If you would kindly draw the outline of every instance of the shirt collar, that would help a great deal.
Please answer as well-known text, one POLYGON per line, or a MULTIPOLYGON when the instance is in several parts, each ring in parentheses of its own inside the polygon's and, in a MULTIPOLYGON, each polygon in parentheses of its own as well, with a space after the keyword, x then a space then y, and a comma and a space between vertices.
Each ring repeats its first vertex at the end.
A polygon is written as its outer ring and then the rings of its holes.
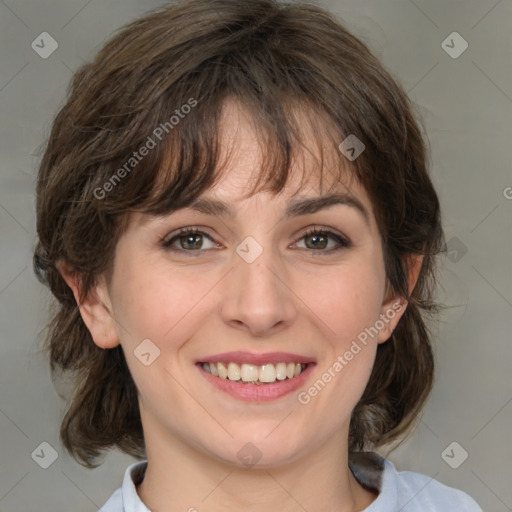
POLYGON ((136 487, 143 479, 147 466, 147 459, 130 465, 126 470, 123 481, 122 488, 123 512, 150 512, 150 511, 141 500, 137 493, 136 487))
POLYGON ((397 472, 394 466, 391 462, 375 453, 371 452, 354 452, 349 455, 349 466, 354 476, 363 487, 373 491, 378 492, 378 497, 362 512, 380 512, 390 510, 398 510, 398 487, 397 472))

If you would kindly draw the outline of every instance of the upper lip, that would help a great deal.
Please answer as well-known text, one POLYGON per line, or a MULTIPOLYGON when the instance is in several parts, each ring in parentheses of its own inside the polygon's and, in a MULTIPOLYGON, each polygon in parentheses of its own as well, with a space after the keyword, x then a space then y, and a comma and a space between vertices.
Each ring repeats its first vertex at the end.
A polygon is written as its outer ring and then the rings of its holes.
POLYGON ((269 363, 291 362, 303 364, 315 362, 314 358, 302 355, 285 352, 257 353, 238 351, 231 352, 226 352, 205 357, 197 360, 196 363, 213 362, 211 363, 225 362, 233 362, 240 365, 244 363, 251 364, 258 366, 269 363))

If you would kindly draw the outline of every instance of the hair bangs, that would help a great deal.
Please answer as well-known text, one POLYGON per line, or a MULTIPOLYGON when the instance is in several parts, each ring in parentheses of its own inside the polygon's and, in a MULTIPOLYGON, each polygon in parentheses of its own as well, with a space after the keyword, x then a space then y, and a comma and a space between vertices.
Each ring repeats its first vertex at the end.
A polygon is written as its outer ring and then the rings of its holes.
POLYGON ((324 182, 330 182, 330 189, 348 188, 346 179, 358 176, 338 149, 339 130, 327 115, 305 98, 298 98, 292 102, 283 90, 283 100, 279 106, 279 112, 267 110, 265 102, 256 103, 258 98, 221 94, 216 102, 210 97, 208 102, 199 105, 191 118, 186 119, 166 139, 157 169, 148 170, 153 174, 145 177, 151 181, 151 194, 145 198, 138 197, 138 203, 131 209, 148 215, 163 216, 190 205, 202 194, 216 185, 233 162, 236 154, 237 141, 228 139, 222 134, 223 112, 228 103, 234 104, 239 111, 247 115, 259 146, 259 157, 255 165, 253 182, 245 197, 264 191, 277 195, 297 173, 302 175, 296 191, 305 194, 319 182, 321 194, 324 188, 324 182), (349 167, 353 172, 346 172, 349 167))

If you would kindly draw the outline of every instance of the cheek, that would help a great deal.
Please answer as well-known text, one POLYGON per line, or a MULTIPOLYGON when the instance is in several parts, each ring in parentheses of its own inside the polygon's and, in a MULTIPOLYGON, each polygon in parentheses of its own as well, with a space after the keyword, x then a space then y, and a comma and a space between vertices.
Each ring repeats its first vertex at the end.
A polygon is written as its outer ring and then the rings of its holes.
POLYGON ((330 280, 328 291, 317 289, 313 304, 317 305, 315 310, 328 326, 331 349, 322 362, 320 387, 325 383, 329 383, 330 390, 322 399, 338 405, 333 406, 341 411, 351 410, 355 405, 364 391, 373 367, 377 346, 377 332, 375 326, 380 314, 384 290, 384 281, 383 270, 376 262, 365 264, 361 259, 361 264, 352 266, 345 272, 340 272, 330 280))
MULTIPOLYGON (((327 289, 318 287, 311 300, 314 310, 330 329, 333 342, 337 351, 344 350, 350 346, 352 340, 359 338, 364 340, 364 333, 374 333, 371 328, 378 319, 381 310, 384 290, 384 282, 378 266, 362 265, 352 267, 345 272, 341 272, 327 281, 329 284, 327 289)), ((372 338, 368 334, 370 342, 372 338)))
MULTIPOLYGON (((370 377, 374 363, 377 347, 376 332, 371 330, 379 316, 381 301, 381 288, 371 275, 354 272, 331 287, 330 300, 322 303, 324 317, 328 319, 330 349, 326 350, 318 369, 317 379, 309 389, 304 390, 301 403, 315 402, 315 407, 331 410, 335 418, 348 418, 362 395, 370 377)), ((333 421, 333 428, 337 421, 333 421)))
POLYGON ((119 321, 118 331, 129 370, 145 403, 151 407, 156 415, 161 413, 157 410, 162 403, 167 403, 174 407, 184 407, 190 398, 183 390, 175 378, 179 352, 205 319, 205 296, 215 283, 207 275, 191 276, 190 271, 186 275, 155 266, 134 263, 129 265, 120 266, 116 291, 116 311, 119 321), (149 353, 146 360, 149 364, 145 365, 144 356, 149 353))
POLYGON ((181 340, 181 336, 176 336, 185 326, 190 324, 193 318, 200 310, 201 300, 213 285, 207 276, 192 276, 189 272, 182 275, 178 272, 159 268, 154 266, 134 264, 128 267, 122 268, 119 277, 119 286, 116 291, 117 303, 120 307, 118 312, 120 320, 126 327, 124 334, 120 332, 123 345, 135 345, 147 338, 153 340, 158 346, 163 347, 168 345, 170 339, 177 338, 181 340))

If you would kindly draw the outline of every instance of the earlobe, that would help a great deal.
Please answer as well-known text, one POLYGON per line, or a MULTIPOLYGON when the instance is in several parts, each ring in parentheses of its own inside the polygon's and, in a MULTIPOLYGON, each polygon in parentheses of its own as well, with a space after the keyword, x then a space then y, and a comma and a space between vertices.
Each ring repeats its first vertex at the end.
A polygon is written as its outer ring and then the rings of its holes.
MULTIPOLYGON (((378 343, 382 343, 386 341, 390 338, 400 319, 407 308, 408 302, 404 297, 394 296, 382 306, 380 317, 381 322, 384 324, 382 329, 379 329, 378 338, 378 343)), ((419 254, 411 254, 407 256, 408 279, 408 291, 410 296, 417 282, 420 273, 423 260, 423 255, 419 254)), ((387 293, 388 287, 385 288, 387 293)))
POLYGON ((72 290, 83 320, 89 331, 96 345, 101 348, 106 349, 113 348, 119 344, 119 338, 117 332, 115 319, 112 312, 112 308, 104 276, 100 276, 97 282, 84 299, 80 303, 80 293, 79 282, 76 274, 71 271, 69 266, 64 261, 58 261, 56 267, 67 284, 72 290))

